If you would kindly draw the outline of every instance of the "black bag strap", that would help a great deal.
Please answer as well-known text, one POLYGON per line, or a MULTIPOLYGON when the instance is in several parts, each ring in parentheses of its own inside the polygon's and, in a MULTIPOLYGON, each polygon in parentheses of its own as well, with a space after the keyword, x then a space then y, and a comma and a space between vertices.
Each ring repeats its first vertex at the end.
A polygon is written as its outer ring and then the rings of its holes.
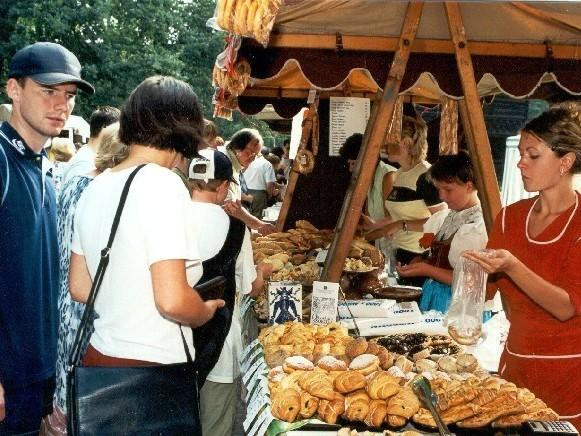
MULTIPOLYGON (((94 304, 106 270, 109 262, 109 257, 111 249, 119 224, 121 216, 129 190, 131 184, 138 171, 140 171, 146 164, 141 164, 130 174, 126 182, 122 191, 106 247, 101 252, 101 257, 92 285, 90 292, 72 348, 68 361, 69 366, 77 366, 81 363, 84 345, 88 342, 89 337, 92 333, 92 324, 94 320, 94 304)), ((183 332, 180 325, 179 327, 188 363, 192 363, 192 359, 183 332)))

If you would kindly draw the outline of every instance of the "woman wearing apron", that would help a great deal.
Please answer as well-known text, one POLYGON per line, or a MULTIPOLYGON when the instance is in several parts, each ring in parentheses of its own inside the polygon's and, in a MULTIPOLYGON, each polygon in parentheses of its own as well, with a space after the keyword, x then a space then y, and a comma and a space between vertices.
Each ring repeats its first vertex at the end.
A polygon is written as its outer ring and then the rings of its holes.
POLYGON ((489 257, 470 252, 465 256, 478 262, 490 273, 495 286, 489 288, 490 293, 500 289, 511 326, 500 364, 500 376, 530 390, 558 413, 562 419, 570 421, 581 431, 581 306, 581 196, 572 187, 573 175, 581 172, 581 103, 565 103, 546 112, 526 125, 522 132, 519 147, 521 158, 518 164, 525 188, 529 192, 540 192, 537 197, 521 201, 503 209, 497 218, 490 236, 488 247, 494 249, 489 257))
MULTIPOLYGON (((425 160, 428 146, 427 141, 427 127, 421 118, 404 116, 402 122, 402 138, 397 151, 389 154, 390 161, 398 163, 400 167, 396 173, 392 191, 385 202, 386 218, 377 221, 364 217, 363 229, 370 231, 365 237, 371 241, 382 237, 392 237, 396 260, 403 264, 407 264, 414 258, 427 250, 419 245, 419 241, 422 236, 422 226, 431 215, 444 207, 439 198, 436 189, 427 179, 426 174, 430 167, 429 163, 425 160)), ((410 284, 421 286, 424 279, 412 279, 404 279, 410 284)))
POLYGON ((469 157, 464 151, 454 155, 443 156, 429 169, 429 177, 438 190, 440 198, 447 204, 449 209, 438 212, 431 216, 423 227, 424 235, 420 241, 420 246, 431 249, 428 257, 397 268, 400 277, 418 277, 425 278, 420 306, 421 311, 434 310, 447 312, 451 296, 451 286, 453 275, 453 269, 463 251, 483 249, 488 239, 476 188, 473 167, 469 157))

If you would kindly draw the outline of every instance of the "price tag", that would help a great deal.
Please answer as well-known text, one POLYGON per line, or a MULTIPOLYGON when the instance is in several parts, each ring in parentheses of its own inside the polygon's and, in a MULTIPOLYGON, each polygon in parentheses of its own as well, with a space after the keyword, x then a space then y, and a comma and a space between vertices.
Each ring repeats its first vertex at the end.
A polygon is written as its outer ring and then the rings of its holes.
POLYGON ((260 343, 258 338, 254 340, 251 343, 246 346, 242 354, 241 360, 244 361, 245 361, 246 358, 259 343, 260 343))
POLYGON ((259 390, 258 395, 254 395, 248 403, 247 410, 247 415, 250 416, 256 417, 264 406, 266 405, 264 401, 264 397, 265 397, 261 391, 260 392, 259 390))
POLYGON ((251 365, 256 359, 259 356, 263 353, 263 351, 262 347, 256 347, 255 349, 249 357, 245 360, 243 362, 241 366, 241 371, 242 373, 246 373, 248 369, 251 365))
POLYGON ((258 393, 261 389, 265 395, 267 391, 268 393, 268 388, 266 383, 266 389, 263 383, 265 376, 262 372, 258 372, 257 377, 252 378, 249 383, 247 387, 247 392, 246 396, 247 400, 251 397, 258 395, 258 393))
POLYGON ((267 431, 274 418, 271 413, 271 416, 265 420, 256 434, 261 436, 262 435, 266 435, 267 433, 267 431))
POLYGON ((317 264, 322 265, 325 263, 327 255, 328 255, 328 250, 322 249, 317 252, 316 258, 315 260, 317 264))
POLYGON ((315 100, 316 94, 317 94, 317 90, 315 89, 310 89, 309 92, 308 96, 307 101, 308 104, 312 104, 315 100))
POLYGON ((311 324, 317 324, 322 325, 331 323, 336 321, 337 313, 338 300, 339 284, 330 282, 321 282, 315 281, 313 284, 313 289, 311 301, 311 324))
POLYGON ((260 429, 261 430, 267 421, 269 425, 265 426, 268 427, 274 418, 273 418, 270 407, 268 405, 259 415, 254 424, 248 433, 247 432, 248 436, 252 436, 260 434, 262 436, 263 433, 259 433, 260 429))
POLYGON ((259 359, 252 365, 248 372, 247 372, 243 375, 242 380, 245 386, 248 386, 250 379, 258 373, 256 372, 260 369, 261 370, 266 368, 266 364, 263 359, 259 359))
POLYGON ((255 301, 251 298, 247 296, 244 296, 242 300, 241 306, 240 309, 240 317, 243 318, 251 307, 254 305, 255 301))

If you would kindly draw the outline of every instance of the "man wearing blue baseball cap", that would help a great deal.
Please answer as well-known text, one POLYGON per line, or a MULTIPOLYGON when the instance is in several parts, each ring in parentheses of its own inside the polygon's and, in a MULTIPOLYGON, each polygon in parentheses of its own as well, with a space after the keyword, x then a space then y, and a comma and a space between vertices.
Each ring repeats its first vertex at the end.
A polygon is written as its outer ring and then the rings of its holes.
POLYGON ((93 87, 81 78, 81 66, 75 55, 59 44, 47 42, 38 42, 19 50, 10 62, 6 93, 12 101, 12 113, 9 121, 0 125, 0 383, 0 435, 38 434, 42 417, 51 412, 54 386, 58 317, 57 304, 59 261, 56 222, 56 203, 50 163, 42 148, 50 137, 58 136, 74 107, 77 88, 90 94, 94 92, 93 87))

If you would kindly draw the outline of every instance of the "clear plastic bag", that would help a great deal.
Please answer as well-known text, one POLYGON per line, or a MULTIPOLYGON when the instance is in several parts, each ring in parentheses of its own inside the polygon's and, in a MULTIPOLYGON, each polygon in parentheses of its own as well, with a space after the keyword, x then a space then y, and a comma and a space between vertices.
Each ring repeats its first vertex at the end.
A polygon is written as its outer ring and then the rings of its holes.
POLYGON ((451 337, 461 344, 470 345, 477 343, 481 335, 482 329, 483 314, 486 291, 486 284, 488 275, 484 269, 478 264, 464 257, 460 257, 453 273, 452 294, 452 300, 449 307, 447 318, 448 331, 451 337))
POLYGON ((218 0, 215 12, 214 17, 208 21, 208 25, 214 28, 223 30, 233 34, 255 39, 265 47, 268 45, 270 34, 274 25, 275 19, 283 0, 218 0))

